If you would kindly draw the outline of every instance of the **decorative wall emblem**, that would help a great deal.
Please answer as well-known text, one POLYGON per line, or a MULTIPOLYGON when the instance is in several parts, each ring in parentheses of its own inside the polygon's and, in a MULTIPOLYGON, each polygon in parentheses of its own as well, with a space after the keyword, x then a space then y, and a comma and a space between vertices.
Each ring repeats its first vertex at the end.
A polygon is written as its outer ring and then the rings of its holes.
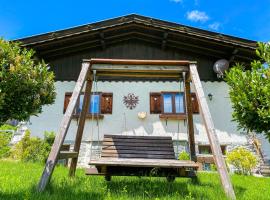
POLYGON ((135 108, 139 101, 139 97, 134 95, 133 93, 129 93, 128 95, 123 97, 123 102, 126 106, 128 108, 131 110, 135 108))

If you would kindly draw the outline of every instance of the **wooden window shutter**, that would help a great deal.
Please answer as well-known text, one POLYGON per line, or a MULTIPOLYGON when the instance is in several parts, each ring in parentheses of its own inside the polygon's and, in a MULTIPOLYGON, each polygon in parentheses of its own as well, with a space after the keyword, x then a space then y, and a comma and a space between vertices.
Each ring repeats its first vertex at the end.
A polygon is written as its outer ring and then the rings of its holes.
POLYGON ((113 94, 111 93, 102 93, 101 96, 101 114, 112 114, 113 98, 113 94))
POLYGON ((160 114, 161 112, 161 102, 162 98, 161 93, 150 93, 150 113, 153 114, 160 114))
POLYGON ((64 113, 65 113, 71 98, 72 94, 71 92, 66 92, 68 93, 65 93, 64 103, 63 112, 64 113))
POLYGON ((192 108, 193 114, 198 114, 199 112, 199 107, 196 95, 195 93, 191 93, 192 108))

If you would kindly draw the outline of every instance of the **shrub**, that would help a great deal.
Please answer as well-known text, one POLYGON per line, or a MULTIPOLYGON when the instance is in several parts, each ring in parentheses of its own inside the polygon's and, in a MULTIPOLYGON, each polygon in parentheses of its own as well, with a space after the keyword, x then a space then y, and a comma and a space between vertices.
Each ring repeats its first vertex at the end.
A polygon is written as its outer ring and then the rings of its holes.
POLYGON ((16 127, 9 125, 2 125, 0 128, 0 158, 8 157, 10 153, 10 148, 9 144, 11 140, 12 136, 12 132, 6 131, 8 132, 3 132, 1 131, 8 130, 14 130, 15 132, 16 128, 16 127))
POLYGON ((179 154, 178 159, 179 160, 190 160, 190 156, 187 152, 183 151, 179 154))
POLYGON ((56 96, 54 82, 54 76, 53 72, 49 70, 49 66, 43 61, 40 62, 36 59, 34 59, 35 53, 32 49, 21 48, 19 43, 17 43, 6 41, 0 38, 0 125, 11 119, 15 119, 21 121, 28 120, 30 116, 41 113, 43 105, 49 105, 53 103, 56 96))
POLYGON ((232 152, 227 153, 227 161, 228 163, 233 165, 237 170, 236 172, 241 174, 245 174, 246 175, 251 174, 251 170, 255 168, 257 164, 257 158, 248 150, 242 147, 238 147, 231 151, 232 152))
POLYGON ((45 131, 44 134, 44 141, 50 145, 51 147, 53 143, 55 138, 55 134, 52 130, 51 132, 45 131))
POLYGON ((47 158, 51 148, 51 144, 52 138, 55 134, 52 132, 45 132, 44 140, 41 139, 37 137, 30 137, 30 131, 27 131, 25 135, 21 141, 16 144, 12 152, 12 158, 20 160, 26 162, 44 162, 47 158))
POLYGON ((240 129, 244 128, 248 132, 253 132, 265 134, 263 135, 270 140, 270 43, 258 43, 258 48, 256 51, 259 60, 255 60, 249 65, 237 64, 233 67, 226 74, 226 80, 229 87, 229 91, 230 99, 232 103, 233 112, 232 114, 233 120, 237 122, 240 129))
POLYGON ((210 170, 213 171, 217 171, 217 166, 214 164, 210 164, 210 170))

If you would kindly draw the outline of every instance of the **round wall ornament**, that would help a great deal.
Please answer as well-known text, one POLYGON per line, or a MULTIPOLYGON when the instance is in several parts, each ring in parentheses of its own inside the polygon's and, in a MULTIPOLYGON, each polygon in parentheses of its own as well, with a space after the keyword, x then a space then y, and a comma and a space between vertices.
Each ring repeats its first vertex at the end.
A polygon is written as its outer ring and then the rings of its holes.
POLYGON ((133 93, 129 93, 128 95, 123 97, 123 102, 127 108, 131 110, 135 108, 139 101, 139 97, 134 95, 133 93))

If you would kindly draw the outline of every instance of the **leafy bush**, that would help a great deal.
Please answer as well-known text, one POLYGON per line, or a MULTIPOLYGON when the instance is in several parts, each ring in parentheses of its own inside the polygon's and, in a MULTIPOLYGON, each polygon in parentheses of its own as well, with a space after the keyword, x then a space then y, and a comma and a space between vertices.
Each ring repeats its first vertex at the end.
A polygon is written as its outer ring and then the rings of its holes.
POLYGON ((179 154, 178 159, 179 160, 190 160, 190 156, 187 152, 183 151, 179 154))
POLYGON ((16 128, 16 127, 9 125, 5 124, 7 125, 2 125, 0 128, 0 158, 8 157, 10 152, 10 148, 9 144, 11 140, 12 136, 12 132, 6 131, 8 132, 3 132, 1 131, 10 130, 14 130, 15 132, 16 128))
POLYGON ((52 130, 51 132, 45 131, 44 134, 44 141, 50 145, 51 146, 52 146, 55 138, 55 134, 52 130))
POLYGON ((234 120, 238 123, 238 127, 246 130, 255 132, 260 133, 264 133, 266 137, 270 140, 270 43, 258 43, 258 48, 256 51, 259 60, 254 61, 249 65, 245 66, 241 64, 237 64, 226 73, 226 80, 229 86, 229 93, 232 104, 233 112, 232 116, 234 120))
POLYGON ((28 120, 31 115, 36 115, 42 112, 42 105, 48 105, 53 103, 56 95, 54 83, 54 75, 52 71, 50 71, 48 65, 44 61, 40 62, 33 58, 35 51, 21 48, 20 44, 6 41, 0 38, 0 124, 5 122, 10 119, 15 119, 21 121, 28 120))
POLYGON ((214 164, 210 164, 210 167, 211 171, 217 171, 217 166, 214 164))
POLYGON ((26 131, 25 135, 21 141, 16 144, 12 152, 12 158, 20 160, 26 162, 44 162, 47 158, 51 148, 51 139, 55 133, 51 132, 45 132, 45 136, 43 140, 37 137, 30 137, 30 131, 26 131))
POLYGON ((233 165, 237 170, 236 172, 240 174, 244 174, 246 175, 251 174, 251 170, 255 168, 258 162, 256 157, 248 150, 242 147, 238 147, 231 151, 232 152, 227 153, 227 161, 228 163, 233 165))

